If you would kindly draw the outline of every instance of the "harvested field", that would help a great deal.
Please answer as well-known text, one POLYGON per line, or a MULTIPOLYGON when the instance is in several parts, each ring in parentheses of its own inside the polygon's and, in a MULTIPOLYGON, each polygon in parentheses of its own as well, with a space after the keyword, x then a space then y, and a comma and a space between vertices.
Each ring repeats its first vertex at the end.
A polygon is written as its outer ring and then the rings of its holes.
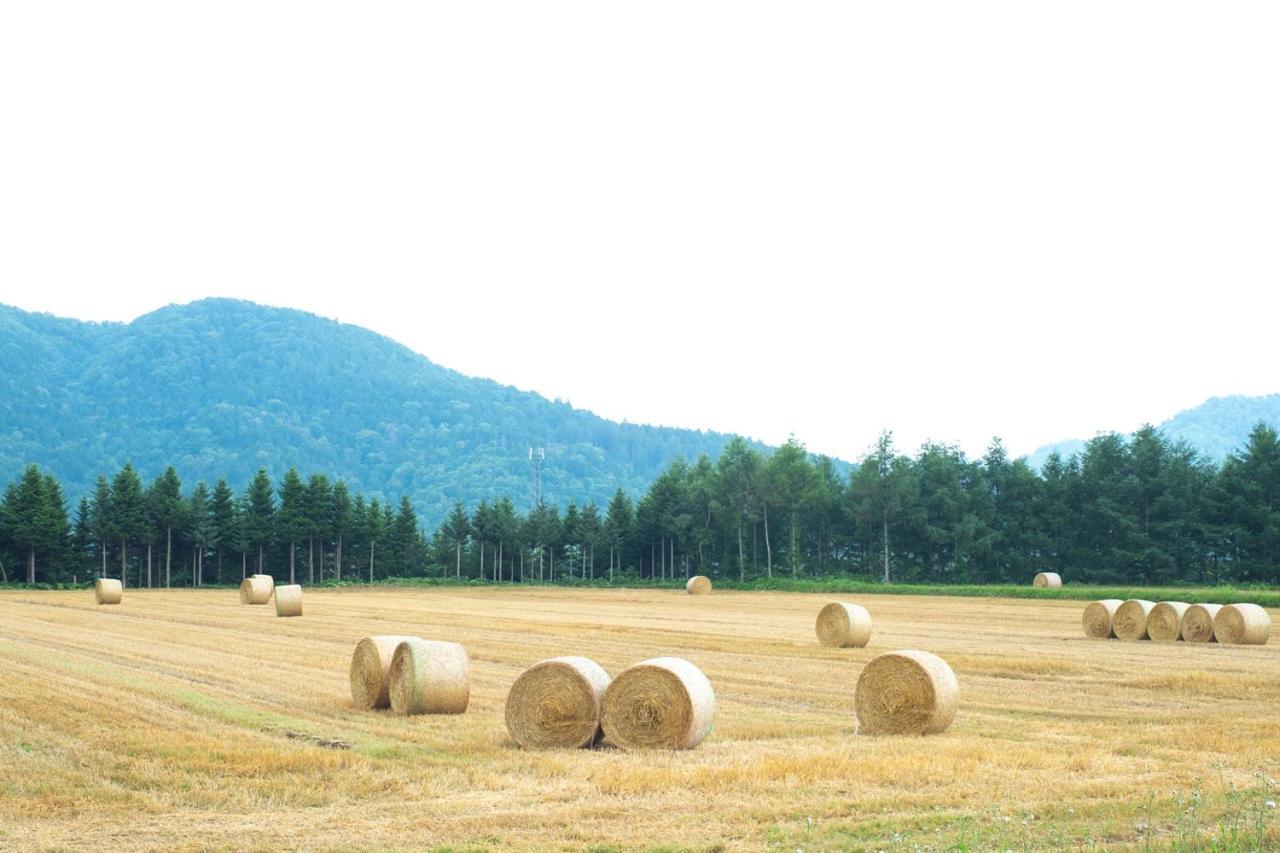
POLYGON ((1280 846, 1280 713, 1280 640, 1261 646, 1104 642, 1081 635, 1079 601, 858 595, 877 626, 868 648, 826 649, 814 639, 814 616, 831 595, 721 591, 706 597, 671 591, 459 588, 308 590, 305 616, 278 620, 270 607, 240 607, 236 590, 130 591, 119 606, 97 607, 92 592, 0 592, 0 848, 421 848, 722 846, 729 849, 982 849, 1168 845, 1234 838, 1239 850, 1280 846), (527 665, 566 653, 588 655, 614 675, 646 657, 685 657, 704 671, 716 690, 716 728, 698 748, 681 752, 519 749, 509 739, 503 716, 507 689, 527 665), (363 636, 404 634, 463 643, 470 654, 470 707, 463 715, 402 717, 353 707, 348 672, 353 647, 363 636), (853 691, 863 666, 879 653, 907 647, 935 652, 953 667, 961 688, 959 712, 946 732, 928 737, 854 736, 853 691))

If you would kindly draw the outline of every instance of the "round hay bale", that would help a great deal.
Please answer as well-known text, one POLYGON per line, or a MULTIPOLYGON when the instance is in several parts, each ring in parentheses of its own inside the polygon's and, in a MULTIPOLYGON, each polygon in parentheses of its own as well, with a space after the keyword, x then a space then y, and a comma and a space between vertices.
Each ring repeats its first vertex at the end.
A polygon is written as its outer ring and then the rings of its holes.
POLYGON ((818 639, 823 646, 839 648, 846 647, 865 647, 869 642, 872 624, 869 612, 862 606, 850 603, 834 602, 826 605, 819 611, 815 628, 818 639))
POLYGON ((95 580, 95 587, 94 591, 96 603, 100 605, 111 604, 121 604, 123 593, 122 583, 119 579, 100 578, 95 580))
POLYGON ((1149 638, 1154 641, 1176 641, 1182 639, 1182 619, 1189 606, 1187 603, 1166 601, 1158 603, 1153 607, 1147 619, 1147 627, 1149 638))
POLYGON ((591 746, 598 741, 602 733, 600 724, 601 700, 611 681, 607 671, 586 657, 566 656, 541 661, 526 669, 514 682, 508 694, 505 707, 505 721, 509 734, 516 743, 528 748, 579 748, 591 746))
POLYGON ((859 676, 855 691, 855 709, 859 733, 874 734, 930 734, 944 731, 953 721, 959 703, 959 687, 955 674, 945 661, 932 653, 913 650, 901 650, 880 655, 870 661, 859 676))
POLYGON ((1182 636, 1185 642, 1202 643, 1217 642, 1214 632, 1214 619, 1221 609, 1221 605, 1215 604, 1194 604, 1187 608, 1182 619, 1182 636))
POLYGON ((628 749, 686 749, 696 747, 712 729, 715 715, 715 697, 711 683, 698 667, 686 660, 672 657, 660 657, 646 660, 629 667, 617 676, 607 688, 602 702, 601 721, 605 738, 617 746, 628 749))
POLYGON ((268 603, 271 597, 272 589, 269 579, 265 579, 258 577, 251 577, 243 580, 240 586, 239 595, 241 604, 261 605, 268 603))
POLYGON ((265 574, 255 574, 250 577, 264 579, 267 583, 270 592, 274 592, 274 585, 275 587, 273 576, 265 574))
POLYGON ((1082 619, 1083 626, 1086 637, 1098 639, 1107 639, 1116 637, 1113 628, 1113 624, 1116 611, 1123 602, 1117 599, 1107 599, 1093 602, 1086 606, 1082 619))
POLYGON ((389 673, 394 651, 401 642, 416 638, 397 635, 380 635, 363 638, 356 646, 350 666, 349 674, 352 697, 356 707, 365 710, 389 707, 389 673))
POLYGON ((465 712, 469 702, 469 659, 465 648, 458 643, 410 638, 398 644, 393 654, 389 674, 389 698, 392 711, 400 715, 433 714, 456 714, 465 712))
POLYGON ((1043 572, 1035 575, 1033 582, 1033 587, 1038 588, 1057 589, 1062 587, 1062 581, 1059 573, 1047 572, 1043 572))
POLYGON ((686 584, 686 590, 688 594, 695 595, 702 595, 709 594, 712 590, 712 582, 705 576, 700 575, 689 578, 686 584))
POLYGON ((1155 606, 1154 602, 1136 599, 1124 601, 1117 609, 1113 622, 1113 629, 1116 637, 1122 640, 1140 640, 1149 639, 1147 621, 1150 612, 1155 606))
POLYGON ((302 587, 298 585, 286 585, 275 588, 275 599, 277 616, 282 617, 302 616, 302 587))
POLYGON ((1220 643, 1231 644, 1265 645, 1268 641, 1271 628, 1271 620, 1266 610, 1256 604, 1246 603, 1224 605, 1214 617, 1213 628, 1215 636, 1220 643))

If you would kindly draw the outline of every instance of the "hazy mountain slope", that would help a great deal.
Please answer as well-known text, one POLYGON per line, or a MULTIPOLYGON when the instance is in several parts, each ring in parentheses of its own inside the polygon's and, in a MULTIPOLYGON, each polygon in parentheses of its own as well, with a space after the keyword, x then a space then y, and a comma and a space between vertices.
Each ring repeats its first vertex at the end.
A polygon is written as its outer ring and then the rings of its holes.
MULTIPOLYGON (((1280 394, 1252 397, 1238 395, 1212 398, 1198 406, 1181 412, 1157 426, 1172 440, 1186 442, 1209 458, 1218 461, 1245 445, 1250 431, 1261 421, 1280 428, 1280 394)), ((1085 442, 1079 438, 1046 445, 1038 449, 1027 458, 1037 470, 1055 449, 1065 458, 1082 449, 1085 442)))
POLYGON ((470 503, 505 494, 525 505, 531 493, 528 447, 545 445, 544 492, 552 501, 607 499, 618 486, 639 492, 674 457, 718 452, 728 438, 721 434, 615 423, 533 394, 445 369, 380 335, 301 312, 226 299, 163 308, 127 324, 93 324, 0 308, 0 480, 11 480, 32 460, 55 472, 72 498, 90 489, 94 478, 132 460, 148 480, 172 462, 186 480, 228 478, 238 489, 263 465, 276 480, 291 463, 306 473, 318 471, 346 478, 357 490, 388 496, 409 495, 429 520, 438 519, 455 498, 470 503))

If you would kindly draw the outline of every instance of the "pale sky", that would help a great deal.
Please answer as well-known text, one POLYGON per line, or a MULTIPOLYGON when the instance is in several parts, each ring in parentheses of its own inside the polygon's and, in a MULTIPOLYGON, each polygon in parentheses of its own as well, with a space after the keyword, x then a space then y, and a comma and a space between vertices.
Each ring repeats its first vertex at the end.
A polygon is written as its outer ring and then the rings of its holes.
POLYGON ((857 460, 884 428, 909 452, 926 439, 954 442, 976 455, 996 433, 1018 454, 1050 441, 1158 421, 1214 395, 1279 393, 1277 315, 1280 299, 1280 4, 1075 2, 726 3, 140 3, 0 4, 0 302, 87 320, 128 320, 168 303, 222 295, 306 310, 378 330, 445 366, 564 399, 609 418, 737 432, 777 444, 793 433, 812 450, 857 460))

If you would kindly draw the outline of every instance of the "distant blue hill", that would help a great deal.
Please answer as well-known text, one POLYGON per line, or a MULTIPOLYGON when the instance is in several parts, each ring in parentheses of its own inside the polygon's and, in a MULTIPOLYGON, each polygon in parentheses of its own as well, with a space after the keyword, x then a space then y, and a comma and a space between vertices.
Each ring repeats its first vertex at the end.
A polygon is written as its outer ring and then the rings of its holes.
MULTIPOLYGON (((1280 394, 1252 397, 1238 395, 1212 398, 1200 405, 1179 413, 1157 426, 1172 441, 1183 441, 1211 460, 1219 462, 1229 454, 1241 449, 1247 441, 1249 433, 1257 423, 1263 422, 1280 429, 1280 394)), ((1064 459, 1083 449, 1086 442, 1080 439, 1072 439, 1045 445, 1028 456, 1029 463, 1037 470, 1055 449, 1064 459)))
POLYGON ((386 337, 306 313, 231 300, 213 299, 157 310, 128 324, 82 322, 0 306, 0 484, 11 481, 32 461, 55 473, 71 501, 89 492, 98 474, 111 475, 130 460, 148 481, 172 463, 188 488, 199 478, 211 483, 223 475, 239 490, 262 465, 277 483, 289 465, 346 479, 353 489, 385 499, 408 495, 429 524, 442 518, 455 499, 471 505, 506 494, 523 510, 531 503, 530 447, 546 447, 542 492, 552 503, 593 500, 603 504, 619 486, 637 495, 677 456, 717 455, 729 437, 718 433, 612 422, 560 402, 443 368, 386 337))

